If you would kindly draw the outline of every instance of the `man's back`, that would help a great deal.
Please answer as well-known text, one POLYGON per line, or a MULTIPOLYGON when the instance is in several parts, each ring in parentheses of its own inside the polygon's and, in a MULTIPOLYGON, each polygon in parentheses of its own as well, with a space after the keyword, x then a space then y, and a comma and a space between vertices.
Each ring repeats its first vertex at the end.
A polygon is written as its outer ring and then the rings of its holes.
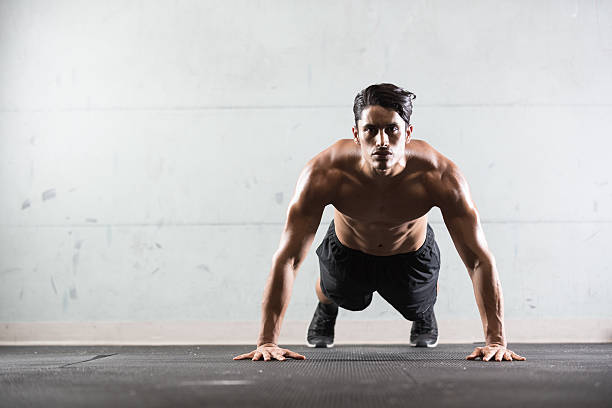
POLYGON ((431 192, 441 180, 441 173, 449 164, 449 160, 423 140, 412 140, 406 145, 405 154, 406 167, 392 178, 372 178, 367 176, 363 169, 362 157, 358 146, 349 139, 342 139, 320 153, 309 162, 315 172, 326 179, 326 188, 329 192, 329 203, 335 207, 334 220, 337 236, 345 246, 370 254, 384 256, 414 251, 424 243, 427 225, 427 213, 434 205, 431 192))

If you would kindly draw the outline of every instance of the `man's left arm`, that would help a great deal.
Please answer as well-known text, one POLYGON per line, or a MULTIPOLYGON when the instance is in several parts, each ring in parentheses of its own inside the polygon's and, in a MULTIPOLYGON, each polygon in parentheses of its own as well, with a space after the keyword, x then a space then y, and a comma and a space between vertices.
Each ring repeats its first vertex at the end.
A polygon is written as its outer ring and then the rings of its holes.
POLYGON ((493 359, 498 361, 507 360, 525 360, 525 358, 507 349, 507 344, 504 325, 503 300, 502 288, 499 280, 494 256, 489 250, 480 222, 478 211, 471 197, 467 182, 456 165, 449 161, 449 165, 440 175, 440 179, 436 184, 435 205, 439 207, 454 244, 463 262, 466 266, 472 282, 476 301, 482 321, 486 345, 482 347, 476 347, 473 353, 467 356, 467 360, 479 357, 486 361, 493 359))

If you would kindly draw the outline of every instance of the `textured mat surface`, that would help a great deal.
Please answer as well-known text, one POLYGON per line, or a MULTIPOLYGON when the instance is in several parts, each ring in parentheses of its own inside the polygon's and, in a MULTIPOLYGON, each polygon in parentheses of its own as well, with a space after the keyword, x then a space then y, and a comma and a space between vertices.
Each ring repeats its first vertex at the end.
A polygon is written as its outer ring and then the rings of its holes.
POLYGON ((231 357, 253 350, 248 346, 48 346, 0 347, 0 407, 38 406, 43 407, 94 407, 125 406, 129 407, 274 406, 340 406, 361 407, 384 406, 453 406, 612 407, 612 344, 511 344, 509 348, 529 359, 525 361, 486 362, 464 360, 476 345, 441 344, 436 349, 421 349, 397 345, 339 345, 331 349, 312 349, 302 346, 283 346, 305 355, 307 360, 266 361, 234 361, 231 357))

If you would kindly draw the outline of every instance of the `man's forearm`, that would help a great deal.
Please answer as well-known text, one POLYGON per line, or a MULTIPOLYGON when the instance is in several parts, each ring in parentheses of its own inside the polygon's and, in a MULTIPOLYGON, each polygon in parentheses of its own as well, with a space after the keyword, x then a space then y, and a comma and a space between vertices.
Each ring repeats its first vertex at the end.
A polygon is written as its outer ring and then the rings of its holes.
POLYGON ((494 258, 484 261, 479 262, 473 270, 469 271, 472 282, 478 308, 480 313, 483 326, 486 344, 496 343, 507 346, 504 325, 503 302, 503 297, 501 285, 499 281, 494 258))
POLYGON ((296 271, 289 262, 281 262, 275 259, 273 266, 265 286, 262 303, 262 317, 260 334, 257 342, 257 346, 266 343, 272 343, 277 344, 284 315, 290 300, 296 271))

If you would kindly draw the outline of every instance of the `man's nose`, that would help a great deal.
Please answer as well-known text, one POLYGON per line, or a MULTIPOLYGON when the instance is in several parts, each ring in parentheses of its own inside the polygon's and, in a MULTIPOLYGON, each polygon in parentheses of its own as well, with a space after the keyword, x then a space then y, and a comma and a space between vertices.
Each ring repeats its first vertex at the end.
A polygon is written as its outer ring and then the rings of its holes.
POLYGON ((389 140, 388 136, 384 130, 385 129, 380 129, 378 133, 377 141, 379 146, 388 146, 389 144, 389 140))

